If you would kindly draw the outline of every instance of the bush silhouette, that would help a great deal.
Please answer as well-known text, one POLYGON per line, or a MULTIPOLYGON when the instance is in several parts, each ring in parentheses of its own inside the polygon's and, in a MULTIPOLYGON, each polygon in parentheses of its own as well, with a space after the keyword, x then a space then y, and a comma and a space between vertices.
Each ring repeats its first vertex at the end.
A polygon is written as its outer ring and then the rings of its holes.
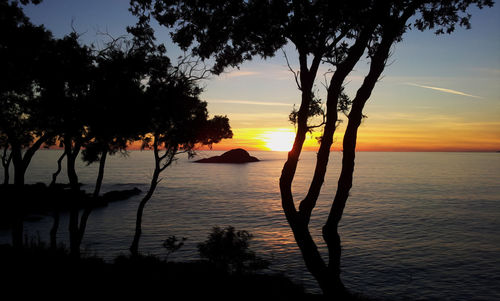
POLYGON ((170 236, 164 241, 162 245, 166 250, 167 254, 166 255, 165 261, 168 261, 168 257, 173 253, 179 250, 184 244, 184 242, 188 239, 184 237, 183 236, 180 240, 174 235, 175 236, 170 236))
POLYGON ((236 231, 232 225, 223 229, 219 227, 214 227, 209 235, 207 240, 203 243, 198 244, 199 253, 202 258, 206 259, 218 269, 231 274, 238 274, 245 273, 267 268, 269 266, 269 262, 257 256, 253 251, 249 250, 249 245, 250 241, 254 236, 245 230, 236 231))

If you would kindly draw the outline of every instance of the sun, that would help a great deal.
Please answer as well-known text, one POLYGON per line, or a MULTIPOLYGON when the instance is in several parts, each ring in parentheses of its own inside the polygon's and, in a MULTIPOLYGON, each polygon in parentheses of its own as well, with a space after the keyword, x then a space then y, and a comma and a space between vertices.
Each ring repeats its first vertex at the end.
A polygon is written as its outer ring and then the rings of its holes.
POLYGON ((274 151, 289 151, 292 149, 295 137, 295 133, 288 130, 278 130, 274 131, 269 131, 262 134, 262 139, 264 142, 267 149, 274 151))

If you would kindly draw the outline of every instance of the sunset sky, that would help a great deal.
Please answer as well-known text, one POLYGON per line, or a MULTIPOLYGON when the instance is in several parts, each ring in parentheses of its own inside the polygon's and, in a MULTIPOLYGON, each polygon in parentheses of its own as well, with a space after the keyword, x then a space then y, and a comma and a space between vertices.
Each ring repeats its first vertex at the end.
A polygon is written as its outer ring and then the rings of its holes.
MULTIPOLYGON (((451 35, 436 36, 431 32, 412 31, 406 34, 403 41, 394 47, 390 63, 367 104, 364 112, 368 117, 360 128, 358 138, 358 150, 375 151, 500 151, 500 7, 498 3, 494 8, 480 10, 472 9, 472 30, 459 29, 451 35)), ((294 127, 288 122, 288 116, 294 105, 300 103, 300 95, 282 53, 278 52, 277 56, 266 61, 258 59, 243 64, 239 70, 231 70, 218 77, 213 77, 204 83, 205 91, 201 97, 208 102, 210 114, 228 115, 235 137, 213 147, 218 150, 242 147, 248 150, 267 149, 284 150, 293 138, 294 127)), ((83 33, 81 41, 86 44, 101 45, 106 38, 97 32, 107 32, 115 37, 125 34, 125 26, 134 24, 135 18, 128 11, 128 1, 122 0, 44 0, 39 6, 30 5, 24 10, 34 24, 43 24, 59 38, 71 31, 71 22, 78 32, 83 33)), ((348 79, 347 91, 350 96, 354 95, 368 69, 367 61, 361 61, 348 79)), ((159 41, 166 43, 171 59, 182 53, 168 41, 168 34, 162 28, 159 32, 159 41)), ((334 150, 340 150, 344 126, 337 128, 334 150)), ((293 66, 298 66, 293 46, 287 46, 285 50, 293 66)), ((315 150, 318 145, 314 138, 309 138, 304 146, 308 150, 315 150)), ((320 97, 325 95, 323 85, 319 80, 316 87, 320 97)), ((324 67, 318 74, 321 81, 328 66, 324 67)))

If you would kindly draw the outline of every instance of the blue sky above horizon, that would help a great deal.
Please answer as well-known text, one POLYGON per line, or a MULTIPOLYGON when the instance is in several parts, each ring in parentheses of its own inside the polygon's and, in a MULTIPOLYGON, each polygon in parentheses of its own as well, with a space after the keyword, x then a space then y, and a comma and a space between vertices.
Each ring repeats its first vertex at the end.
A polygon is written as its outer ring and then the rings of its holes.
MULTIPOLYGON (((494 7, 481 10, 475 8, 470 10, 472 27, 469 31, 459 27, 453 34, 436 36, 432 31, 421 32, 414 30, 407 33, 401 43, 396 44, 382 79, 375 88, 365 110, 368 117, 360 129, 359 150, 500 150, 500 6, 497 2, 494 7)), ((232 70, 204 82, 205 90, 202 96, 209 104, 210 113, 228 115, 235 134, 233 141, 222 143, 220 149, 235 144, 251 149, 261 149, 266 147, 260 141, 265 133, 293 131, 293 127, 288 121, 288 116, 294 104, 299 104, 300 95, 282 53, 278 52, 276 56, 265 61, 257 58, 245 63, 238 69, 232 70)), ((101 45, 106 38, 98 32, 106 32, 116 37, 125 34, 125 26, 134 24, 135 18, 128 12, 129 2, 121 0, 89 0, 85 1, 69 0, 45 0, 39 5, 29 5, 24 9, 34 24, 44 24, 57 37, 62 37, 74 28, 79 32, 83 43, 101 45)), ((347 86, 347 93, 353 96, 368 68, 367 61, 361 61, 350 76, 347 86)), ((166 29, 157 27, 159 42, 166 42, 169 54, 173 59, 183 53, 169 41, 166 29)), ((293 46, 286 46, 285 50, 293 66, 297 66, 293 46)), ((335 147, 341 148, 342 124, 337 132, 335 147)), ((323 95, 324 89, 318 80, 317 88, 319 95, 323 95)), ((315 142, 310 138, 309 148, 314 148, 315 142)))

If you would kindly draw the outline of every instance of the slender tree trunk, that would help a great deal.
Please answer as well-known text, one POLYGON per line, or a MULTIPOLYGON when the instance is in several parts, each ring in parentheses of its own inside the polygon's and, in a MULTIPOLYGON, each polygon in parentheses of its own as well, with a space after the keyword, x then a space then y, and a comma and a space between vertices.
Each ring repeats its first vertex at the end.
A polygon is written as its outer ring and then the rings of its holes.
POLYGON ((4 169, 4 181, 3 183, 6 187, 9 183, 10 179, 10 174, 9 170, 11 161, 13 156, 11 151, 7 156, 8 149, 7 145, 4 149, 2 157, 2 165, 4 169))
POLYGON ((137 211, 135 232, 133 241, 129 249, 133 257, 138 256, 139 252, 139 243, 142 233, 142 218, 144 209, 147 203, 152 196, 156 188, 159 181, 159 176, 162 169, 160 165, 161 160, 159 156, 158 143, 158 138, 159 137, 155 136, 153 144, 153 149, 155 160, 155 167, 151 181, 149 190, 143 198, 140 203, 137 211))
MULTIPOLYGON (((53 223, 52 227, 50 231, 50 247, 53 251, 57 249, 57 233, 59 228, 60 220, 60 212, 57 203, 54 208, 53 215, 53 223)), ((52 180, 49 186, 53 189, 55 188, 57 178, 60 173, 62 169, 62 162, 66 155, 66 150, 64 150, 62 154, 58 159, 57 162, 57 167, 58 165, 56 172, 54 172, 52 176, 52 180)))
POLYGON ((67 172, 72 194, 69 218, 69 230, 70 250, 70 254, 74 257, 78 258, 80 255, 79 232, 78 222, 79 220, 79 209, 81 201, 80 187, 79 186, 78 178, 75 167, 76 159, 79 153, 80 149, 80 144, 76 142, 74 147, 72 147, 71 139, 65 139, 65 145, 67 165, 67 172))
POLYGON ((80 189, 78 179, 78 175, 77 175, 75 166, 78 155, 80 150, 80 146, 76 145, 73 150, 71 144, 70 144, 66 146, 65 147, 67 159, 67 173, 70 186, 73 191, 79 191, 80 189))
POLYGON ((130 250, 132 256, 136 256, 140 253, 138 251, 139 249, 139 243, 142 233, 142 219, 143 213, 145 206, 152 196, 155 190, 158 183, 159 171, 155 169, 151 182, 149 190, 141 201, 138 208, 137 212, 135 232, 133 241, 131 245, 130 250))
POLYGON ((316 204, 325 176, 329 158, 330 150, 332 144, 338 118, 337 112, 338 100, 342 90, 342 85, 345 79, 363 54, 374 28, 374 24, 363 31, 360 37, 350 50, 348 56, 344 62, 338 66, 336 71, 331 80, 328 91, 326 123, 323 132, 323 136, 318 154, 313 178, 306 197, 301 201, 297 212, 294 203, 291 188, 298 160, 307 130, 307 114, 301 111, 305 102, 309 107, 312 87, 317 69, 313 68, 309 70, 301 63, 302 102, 300 110, 296 137, 294 145, 283 168, 280 180, 280 188, 283 208, 288 221, 294 234, 295 239, 301 251, 306 266, 316 280, 325 295, 330 296, 343 297, 347 293, 341 281, 338 273, 333 272, 324 261, 310 233, 309 224, 311 214, 316 204))
POLYGON ((108 151, 106 148, 102 153, 100 158, 99 165, 98 175, 97 178, 93 194, 94 199, 98 197, 99 195, 103 180, 105 167, 108 151))
POLYGON ((392 28, 383 35, 381 42, 371 60, 370 69, 362 85, 358 90, 350 111, 348 124, 343 139, 343 148, 342 169, 339 179, 336 193, 327 222, 323 228, 323 235, 324 239, 327 244, 329 253, 329 263, 328 267, 330 272, 341 286, 340 275, 341 271, 340 267, 341 263, 341 242, 338 228, 353 182, 357 136, 359 126, 363 117, 363 108, 385 67, 387 59, 389 55, 390 49, 394 41, 396 32, 395 33, 392 28))
MULTIPOLYGON (((102 183, 104 175, 105 164, 108 152, 107 149, 102 152, 99 163, 99 167, 98 174, 95 187, 93 193, 92 202, 96 201, 99 196, 100 190, 102 183)), ((81 246, 86 229, 88 219, 91 213, 93 208, 92 204, 88 203, 90 204, 86 204, 85 209, 80 219, 79 234, 78 242, 81 246)))
POLYGON ((58 157, 57 163, 57 167, 58 165, 56 172, 54 172, 52 176, 52 180, 49 186, 51 187, 55 186, 57 178, 60 173, 62 169, 62 161, 66 155, 66 151, 65 150, 59 158, 58 157))

